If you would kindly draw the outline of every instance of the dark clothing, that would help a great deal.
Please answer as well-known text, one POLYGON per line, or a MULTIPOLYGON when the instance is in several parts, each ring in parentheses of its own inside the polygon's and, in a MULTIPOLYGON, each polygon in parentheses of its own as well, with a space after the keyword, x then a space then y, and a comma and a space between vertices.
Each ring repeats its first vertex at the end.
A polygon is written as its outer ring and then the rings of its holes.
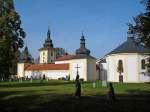
POLYGON ((111 85, 109 88, 108 95, 109 100, 115 101, 115 96, 114 89, 111 85))
POLYGON ((81 97, 81 87, 80 82, 81 81, 77 80, 75 82, 75 96, 80 97, 81 97))
POLYGON ((46 78, 46 76, 44 74, 43 77, 44 81, 46 78))

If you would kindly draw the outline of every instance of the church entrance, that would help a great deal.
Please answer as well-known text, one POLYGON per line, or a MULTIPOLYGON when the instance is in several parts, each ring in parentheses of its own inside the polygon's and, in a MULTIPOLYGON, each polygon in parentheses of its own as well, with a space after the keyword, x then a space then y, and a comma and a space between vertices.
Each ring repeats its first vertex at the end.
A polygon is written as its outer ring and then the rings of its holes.
POLYGON ((123 75, 119 75, 119 82, 123 83, 123 75))

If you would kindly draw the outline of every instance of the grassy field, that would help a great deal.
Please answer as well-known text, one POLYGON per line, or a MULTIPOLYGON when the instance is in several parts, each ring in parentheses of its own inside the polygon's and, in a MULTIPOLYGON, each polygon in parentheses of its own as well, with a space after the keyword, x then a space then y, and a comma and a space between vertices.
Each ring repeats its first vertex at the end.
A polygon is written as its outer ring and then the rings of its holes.
POLYGON ((77 100, 74 96, 74 82, 62 81, 53 81, 53 80, 46 82, 48 81, 41 82, 37 80, 32 83, 31 83, 27 81, 22 83, 14 82, 0 82, 0 111, 3 112, 30 112, 28 111, 37 112, 79 112, 77 111, 86 112, 120 112, 136 112, 144 112, 142 111, 149 112, 150 110, 150 84, 119 84, 117 83, 113 84, 115 90, 117 101, 112 103, 107 100, 107 93, 108 89, 101 86, 101 83, 97 81, 96 84, 96 88, 93 88, 92 83, 90 83, 82 82, 82 98, 77 100))

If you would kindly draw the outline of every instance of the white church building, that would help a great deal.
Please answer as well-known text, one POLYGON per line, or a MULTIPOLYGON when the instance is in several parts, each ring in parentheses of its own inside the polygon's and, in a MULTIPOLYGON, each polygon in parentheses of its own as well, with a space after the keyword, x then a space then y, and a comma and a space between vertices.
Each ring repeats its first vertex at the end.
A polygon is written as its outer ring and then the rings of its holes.
POLYGON ((57 79, 69 77, 71 81, 72 80, 75 80, 77 74, 79 74, 80 78, 81 79, 85 81, 95 81, 96 79, 96 59, 90 55, 90 50, 88 50, 85 46, 85 39, 83 33, 80 40, 80 48, 76 50, 76 51, 75 55, 72 55, 66 54, 62 48, 54 48, 51 38, 50 32, 48 29, 47 38, 43 46, 44 47, 39 49, 40 54, 39 59, 39 63, 37 64, 33 64, 32 65, 29 53, 30 54, 26 46, 24 53, 24 54, 18 64, 18 74, 17 72, 18 77, 26 77, 31 78, 36 78, 43 77, 43 75, 50 79, 57 79))
POLYGON ((25 49, 22 54, 20 61, 18 64, 18 74, 17 72, 18 77, 20 77, 37 78, 45 76, 50 79, 57 79, 68 78, 68 76, 70 80, 75 80, 77 74, 79 74, 80 78, 81 79, 85 81, 94 81, 98 79, 103 81, 110 82, 134 83, 141 83, 150 82, 150 75, 148 75, 146 64, 147 60, 147 58, 150 54, 150 49, 145 48, 143 45, 139 44, 136 42, 132 33, 132 30, 129 28, 127 40, 105 56, 104 58, 96 62, 96 58, 92 57, 90 54, 90 50, 87 49, 85 45, 85 38, 83 34, 82 35, 80 41, 80 48, 76 50, 75 55, 66 54, 63 48, 54 47, 51 38, 50 32, 48 29, 47 37, 44 44, 43 43, 43 47, 39 49, 40 54, 39 59, 39 63, 35 64, 32 64, 32 59, 27 47, 25 49))
POLYGON ((145 65, 147 60, 146 59, 150 54, 150 49, 145 48, 143 45, 137 43, 133 37, 133 35, 131 30, 129 27, 128 36, 128 37, 126 41, 109 53, 105 56, 105 63, 104 61, 102 62, 100 61, 101 74, 99 75, 107 77, 107 78, 103 80, 107 80, 109 82, 116 82, 133 83, 139 83, 150 82, 150 77, 147 73, 147 68, 145 65), (104 71, 106 72, 103 72, 104 71))

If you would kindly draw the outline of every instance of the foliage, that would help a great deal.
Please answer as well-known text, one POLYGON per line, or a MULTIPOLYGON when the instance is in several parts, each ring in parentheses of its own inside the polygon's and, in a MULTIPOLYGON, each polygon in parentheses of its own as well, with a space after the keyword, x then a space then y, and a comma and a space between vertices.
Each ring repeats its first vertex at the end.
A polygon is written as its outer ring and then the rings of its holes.
POLYGON ((135 24, 133 28, 134 30, 134 34, 138 42, 142 43, 144 45, 149 48, 150 48, 150 0, 142 0, 142 2, 140 3, 145 4, 146 10, 145 8, 145 13, 142 13, 137 16, 134 18, 135 24))
MULTIPOLYGON (((148 48, 150 48, 150 0, 141 0, 141 3, 145 5, 145 12, 138 15, 134 18, 134 20, 135 24, 129 24, 129 28, 133 28, 131 30, 133 35, 134 35, 136 41, 141 44, 148 48)), ((148 72, 147 75, 149 75, 150 69, 150 63, 147 63, 146 66, 148 71, 146 72, 148 72)))
POLYGON ((6 78, 11 74, 16 74, 16 67, 19 49, 23 47, 23 38, 25 37, 25 33, 21 27, 21 22, 20 17, 16 11, 15 11, 14 7, 13 0, 0 0, 0 77, 4 77, 6 78))
POLYGON ((123 74, 123 65, 122 60, 119 60, 118 63, 117 71, 119 74, 120 76, 122 72, 123 74))

